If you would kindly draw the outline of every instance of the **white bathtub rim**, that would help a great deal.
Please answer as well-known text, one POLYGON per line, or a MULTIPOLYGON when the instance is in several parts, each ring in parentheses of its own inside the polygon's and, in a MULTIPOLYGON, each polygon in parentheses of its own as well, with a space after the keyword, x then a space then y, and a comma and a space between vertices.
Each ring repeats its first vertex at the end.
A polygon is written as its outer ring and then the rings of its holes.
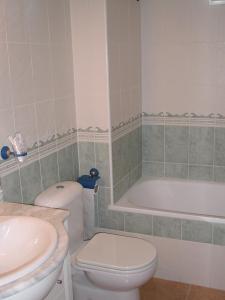
POLYGON ((108 206, 108 209, 114 211, 140 214, 156 216, 168 217, 173 218, 185 220, 203 221, 212 223, 225 224, 225 218, 205 215, 200 215, 181 213, 182 212, 177 213, 170 211, 161 210, 157 210, 146 208, 140 208, 135 206, 127 201, 123 200, 125 201, 120 201, 115 204, 111 205, 108 206))
POLYGON ((163 177, 164 178, 158 177, 141 177, 121 198, 118 202, 109 205, 108 208, 109 210, 116 211, 133 213, 142 214, 156 216, 160 216, 173 218, 189 220, 202 221, 213 223, 218 223, 225 224, 225 218, 223 217, 204 214, 199 214, 180 212, 175 212, 171 210, 155 209, 142 206, 138 206, 128 200, 126 196, 128 192, 129 192, 137 186, 146 181, 168 181, 186 183, 186 182, 191 183, 195 183, 211 185, 218 186, 224 185, 224 183, 220 183, 211 181, 200 181, 180 179, 175 178, 163 177))

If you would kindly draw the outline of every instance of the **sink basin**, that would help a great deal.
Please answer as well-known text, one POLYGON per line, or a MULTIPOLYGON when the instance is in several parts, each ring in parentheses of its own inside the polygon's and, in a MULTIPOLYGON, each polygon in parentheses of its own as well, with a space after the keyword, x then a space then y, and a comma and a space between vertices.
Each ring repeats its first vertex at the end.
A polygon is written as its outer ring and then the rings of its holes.
POLYGON ((38 218, 25 216, 0 216, 0 286, 4 285, 16 280, 25 275, 35 270, 50 257, 57 245, 57 233, 53 225, 48 222, 38 218))

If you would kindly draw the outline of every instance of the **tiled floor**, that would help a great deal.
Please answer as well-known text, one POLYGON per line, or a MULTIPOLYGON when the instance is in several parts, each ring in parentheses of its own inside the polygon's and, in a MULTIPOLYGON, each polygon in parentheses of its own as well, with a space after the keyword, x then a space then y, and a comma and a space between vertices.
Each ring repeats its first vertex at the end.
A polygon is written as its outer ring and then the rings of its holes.
POLYGON ((141 300, 225 300, 225 291, 218 290, 197 286, 186 284, 158 279, 154 278, 146 284, 141 288, 141 300))

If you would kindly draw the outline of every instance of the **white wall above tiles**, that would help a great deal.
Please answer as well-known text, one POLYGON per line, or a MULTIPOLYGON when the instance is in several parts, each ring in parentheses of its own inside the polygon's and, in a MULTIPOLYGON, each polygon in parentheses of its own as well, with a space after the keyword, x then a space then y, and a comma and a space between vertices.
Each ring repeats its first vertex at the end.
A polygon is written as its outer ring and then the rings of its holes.
POLYGON ((70 0, 71 4, 72 35, 73 45, 74 71, 75 92, 77 113, 77 128, 86 129, 89 127, 98 127, 102 129, 109 129, 110 125, 109 116, 108 76, 107 55, 107 44, 106 21, 106 0, 97 0, 93 1, 83 0, 70 0))
POLYGON ((110 101, 111 119, 112 127, 118 126, 121 122, 125 122, 141 113, 141 66, 140 21, 140 6, 139 2, 132 0, 114 1, 116 0, 107 0, 108 46, 109 72, 110 101))
POLYGON ((39 141, 45 142, 51 139, 53 135, 59 134, 63 135, 76 126, 73 74, 73 65, 69 0, 2 0, 0 4, 0 115, 0 147, 4 144, 8 144, 7 136, 13 134, 17 131, 21 131, 24 135, 27 141, 29 148, 39 141))
POLYGON ((225 114, 225 103, 224 99, 225 91, 225 6, 210 6, 208 0, 141 0, 142 26, 142 82, 143 104, 143 111, 150 112, 167 112, 177 113, 192 112, 200 114, 208 114, 212 112, 225 114))

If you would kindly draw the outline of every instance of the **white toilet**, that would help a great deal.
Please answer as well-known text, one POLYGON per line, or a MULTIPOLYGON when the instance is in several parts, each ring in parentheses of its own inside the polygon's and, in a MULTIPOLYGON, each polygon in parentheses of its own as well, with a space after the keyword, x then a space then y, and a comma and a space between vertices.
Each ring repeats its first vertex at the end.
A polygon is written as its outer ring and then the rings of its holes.
POLYGON ((157 255, 155 247, 150 243, 142 239, 112 234, 106 233, 98 233, 88 242, 83 241, 84 226, 83 225, 83 204, 82 193, 83 189, 79 183, 67 181, 56 184, 52 186, 42 193, 36 198, 35 203, 37 205, 55 208, 70 209, 70 216, 68 220, 68 233, 70 240, 69 250, 72 258, 72 264, 74 300, 139 300, 139 287, 149 280, 153 275, 156 269, 157 259, 157 255))

